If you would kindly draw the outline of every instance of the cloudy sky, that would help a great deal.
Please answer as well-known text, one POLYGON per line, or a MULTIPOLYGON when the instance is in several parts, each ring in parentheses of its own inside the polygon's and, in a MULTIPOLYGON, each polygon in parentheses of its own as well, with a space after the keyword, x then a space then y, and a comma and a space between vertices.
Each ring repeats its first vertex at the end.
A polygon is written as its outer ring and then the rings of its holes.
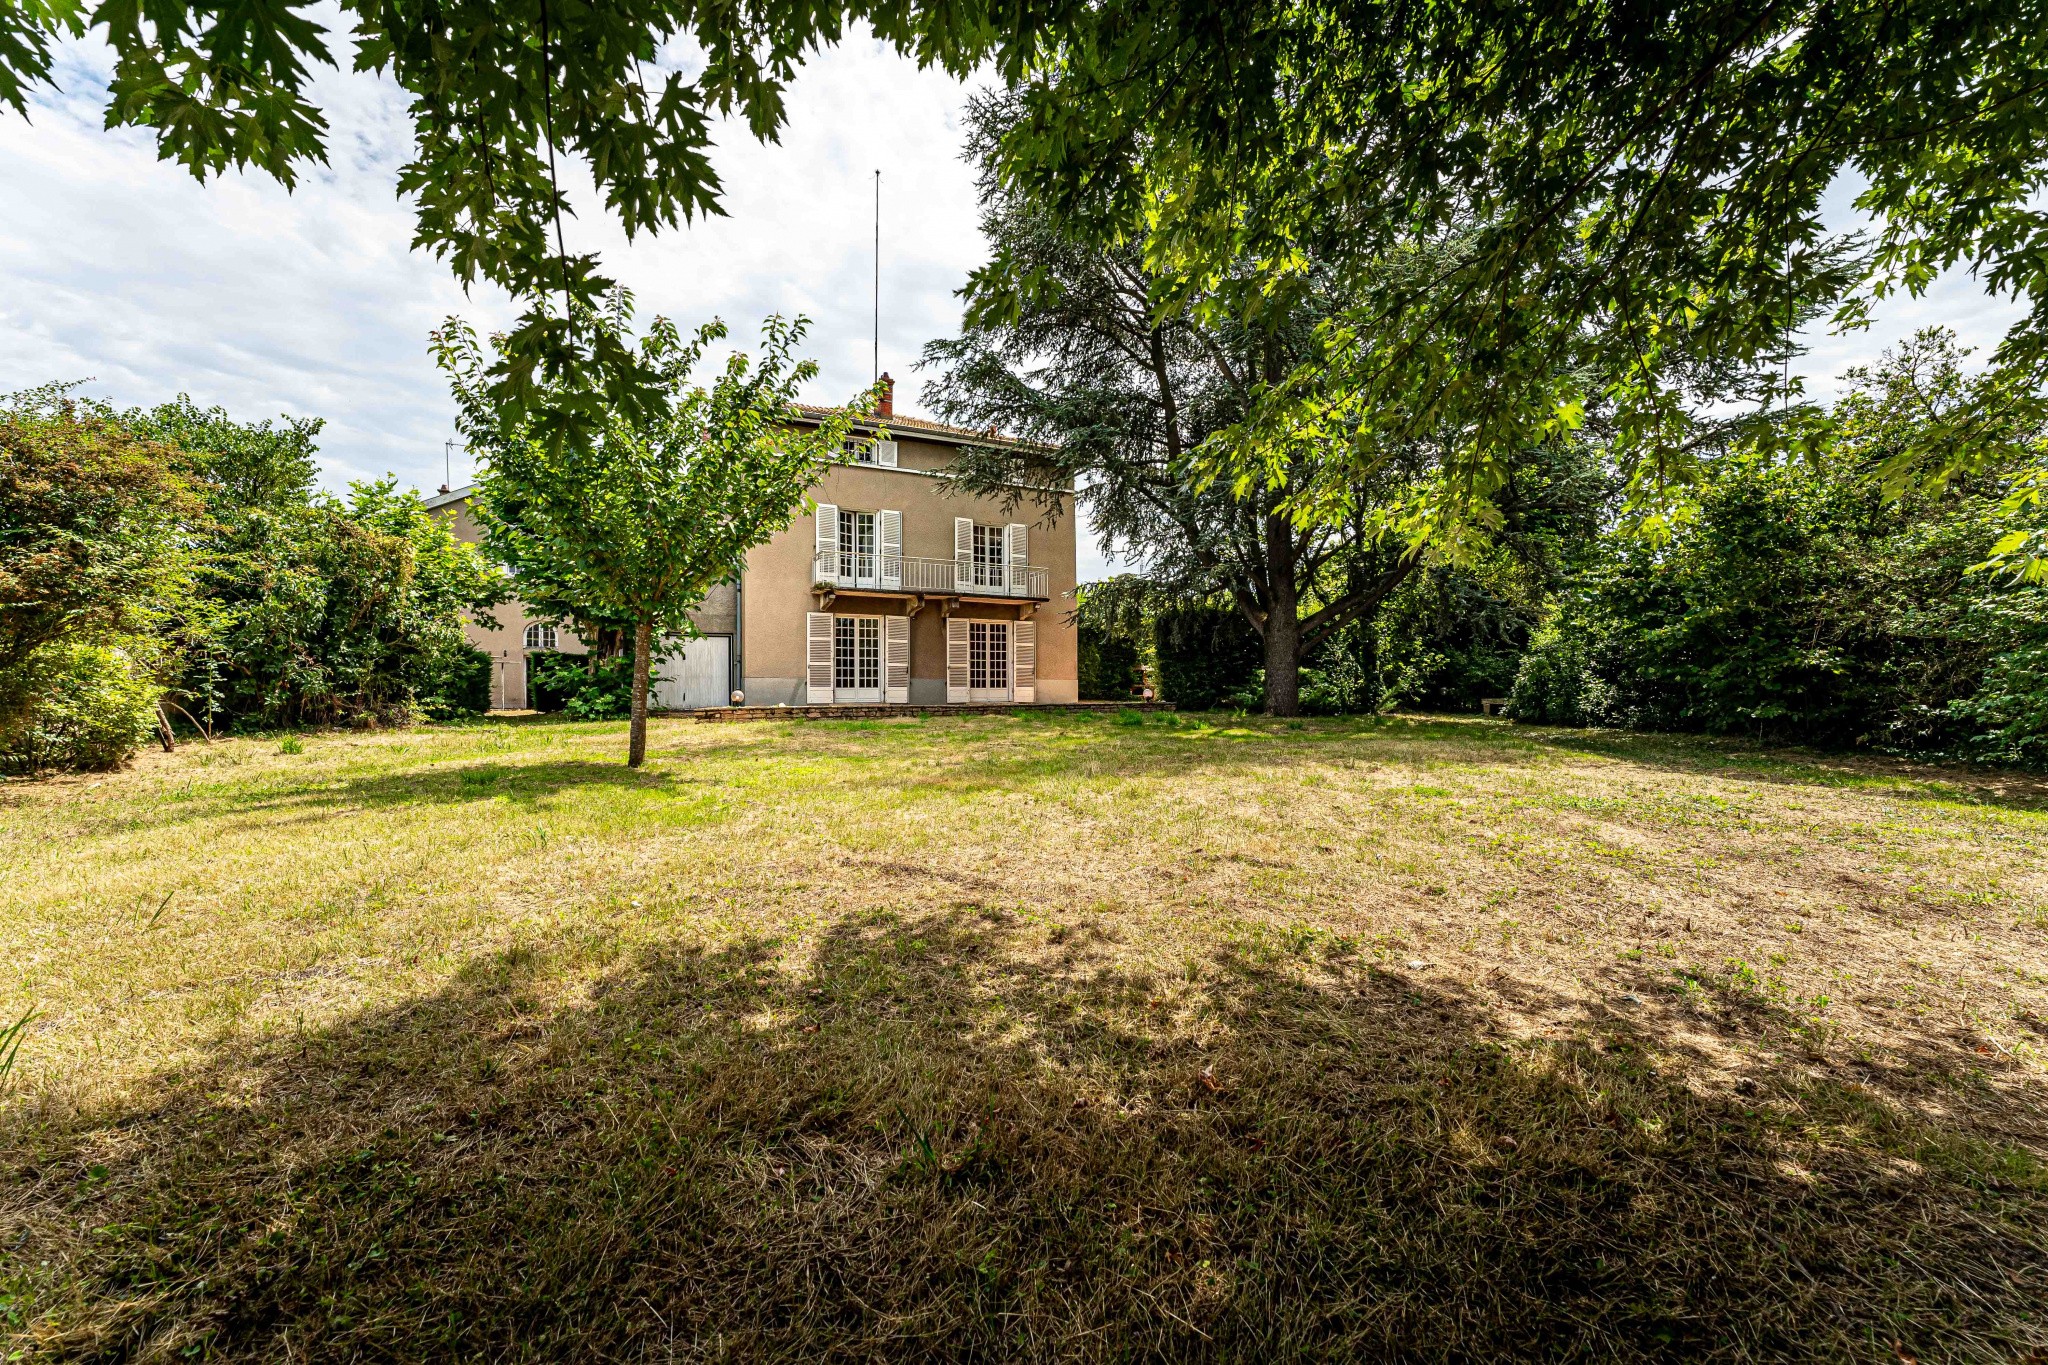
MULTIPOLYGON (((0 109, 0 282, 0 392, 58 379, 91 379, 90 388, 120 404, 154 403, 181 391, 245 418, 283 413, 323 416, 323 481, 333 487, 388 472, 428 490, 440 483, 454 409, 426 350, 426 332, 451 312, 490 328, 517 311, 488 285, 466 297, 438 261, 409 251, 412 215, 391 189, 409 150, 409 126, 397 87, 368 77, 326 72, 315 91, 331 123, 330 166, 312 169, 292 194, 262 176, 230 176, 204 186, 155 157, 153 140, 141 131, 103 132, 105 53, 89 44, 67 50, 57 91, 37 98, 30 121, 0 109)), ((686 324, 720 315, 743 340, 767 313, 804 314, 814 320, 809 351, 823 366, 811 399, 837 402, 866 384, 870 369, 875 170, 882 170, 881 365, 900 379, 899 404, 918 411, 913 363, 924 342, 958 327, 957 289, 982 256, 970 170, 958 157, 968 85, 916 67, 862 37, 818 57, 796 83, 781 144, 761 147, 739 127, 724 129, 714 161, 725 184, 727 214, 633 246, 595 209, 565 224, 571 251, 598 250, 609 273, 635 289, 644 313, 664 312, 686 324)), ((1923 299, 1888 302, 1872 331, 1844 338, 1814 337, 1803 367, 1815 396, 1831 395, 1841 372, 1918 327, 1942 322, 1986 350, 2016 312, 1954 275, 1923 299)), ((1101 556, 1083 548, 1082 579, 1104 572, 1101 556)), ((469 475, 458 445, 452 475, 459 486, 469 475)), ((1847 190, 1836 196, 1834 218, 1848 222, 1847 190)))

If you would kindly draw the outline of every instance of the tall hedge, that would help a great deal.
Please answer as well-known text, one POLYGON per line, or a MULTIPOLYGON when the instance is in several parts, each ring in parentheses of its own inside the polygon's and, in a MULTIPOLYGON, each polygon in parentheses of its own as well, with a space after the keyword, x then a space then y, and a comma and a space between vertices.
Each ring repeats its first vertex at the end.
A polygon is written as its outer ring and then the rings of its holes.
POLYGON ((1512 711, 1518 720, 1739 734, 1767 740, 2034 763, 2048 760, 2048 671, 2048 589, 1971 571, 2000 526, 2000 485, 1993 479, 1959 480, 1937 495, 1891 504, 1847 461, 1741 469, 1708 488, 1696 518, 1663 547, 1614 538, 1530 643, 1513 690, 1512 711))
POLYGON ((1204 605, 1163 608, 1154 619, 1155 656, 1162 698, 1185 710, 1214 710, 1225 696, 1249 685, 1262 666, 1262 640, 1236 609, 1204 605))
POLYGON ((1130 697, 1142 679, 1137 645, 1133 641, 1110 635, 1098 627, 1083 624, 1077 630, 1079 696, 1084 700, 1122 700, 1130 697))

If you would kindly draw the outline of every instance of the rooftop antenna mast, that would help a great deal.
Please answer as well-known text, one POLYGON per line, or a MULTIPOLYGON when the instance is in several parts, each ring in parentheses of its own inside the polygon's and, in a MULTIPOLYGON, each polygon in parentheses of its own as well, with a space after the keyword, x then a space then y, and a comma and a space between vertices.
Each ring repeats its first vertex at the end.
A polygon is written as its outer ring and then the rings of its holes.
POLYGON ((453 440, 444 440, 444 482, 439 491, 445 495, 452 491, 452 452, 453 440))
POLYGON ((881 172, 878 167, 875 171, 874 252, 874 317, 872 375, 873 382, 879 382, 880 371, 879 366, 879 223, 881 172))
POLYGON ((1789 413, 1790 401, 1789 377, 1792 343, 1793 320, 1795 315, 1791 266, 1792 244, 1790 228, 1784 250, 1784 278, 1787 291, 1787 314, 1783 344, 1783 357, 1781 373, 1781 410, 1789 413))

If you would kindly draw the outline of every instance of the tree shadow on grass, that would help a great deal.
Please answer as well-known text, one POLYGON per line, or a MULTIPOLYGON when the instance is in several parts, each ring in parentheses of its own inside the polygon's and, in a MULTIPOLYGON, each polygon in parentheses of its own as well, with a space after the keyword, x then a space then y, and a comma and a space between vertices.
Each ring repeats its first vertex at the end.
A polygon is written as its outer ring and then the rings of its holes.
POLYGON ((362 812, 408 806, 448 806, 499 800, 530 808, 572 791, 596 789, 674 794, 689 783, 688 776, 592 760, 512 762, 482 759, 366 776, 309 774, 304 781, 280 780, 252 786, 246 793, 198 796, 121 813, 121 828, 167 830, 204 823, 223 830, 251 820, 265 830, 345 818, 362 812))
POLYGON ((1964 802, 2031 812, 2048 811, 2048 776, 2015 769, 1917 761, 1912 759, 1764 745, 1723 737, 1620 731, 1585 731, 1543 729, 1526 732, 1541 748, 1613 759, 1749 783, 1811 787, 1865 789, 1899 800, 1964 802))
POLYGON ((423 804, 455 804, 500 798, 529 806, 573 789, 607 787, 630 791, 662 791, 677 785, 677 777, 664 771, 628 768, 623 761, 555 760, 540 762, 501 762, 483 761, 346 779, 324 790, 305 794, 332 804, 360 809, 423 804))
POLYGON ((438 994, 289 1039, 226 1044, 196 1073, 160 1077, 123 1107, 6 1133, 0 1318, 34 1359, 654 1360, 1879 1358, 2014 1359, 2048 1345, 2048 1187, 2025 1152, 1785 1072, 1754 1098, 1698 1093, 1645 1063, 1660 1017, 1550 1045, 1506 1045, 1486 1000, 1335 952, 1260 940, 1196 953, 1166 974, 1130 966, 1108 918, 1055 930, 964 903, 919 914, 848 914, 827 923, 808 963, 788 968, 774 943, 654 947, 605 967, 588 990, 558 991, 569 946, 529 945, 472 961, 438 994))
MULTIPOLYGON (((1542 765, 1559 756, 1583 755, 1757 785, 1862 789, 1889 799, 1991 805, 2024 812, 2048 811, 2048 777, 2023 771, 1756 745, 1740 740, 1679 734, 1524 727, 1489 718, 1416 715, 1316 718, 1296 722, 1214 713, 1159 713, 1127 726, 1112 716, 957 717, 920 726, 863 722, 862 727, 897 731, 902 743, 939 750, 958 745, 962 727, 975 727, 974 738, 1011 741, 942 765, 925 780, 970 794, 1071 774, 1113 752, 1117 774, 1129 777, 1167 776, 1207 769, 1256 771, 1291 768, 1339 759, 1427 767, 1483 762, 1505 769, 1542 765), (1032 750, 1029 742, 1040 737, 1068 740, 1066 745, 1032 750)), ((873 736, 845 734, 854 725, 787 721, 779 727, 789 737, 808 738, 807 753, 846 755, 862 753, 873 736)))

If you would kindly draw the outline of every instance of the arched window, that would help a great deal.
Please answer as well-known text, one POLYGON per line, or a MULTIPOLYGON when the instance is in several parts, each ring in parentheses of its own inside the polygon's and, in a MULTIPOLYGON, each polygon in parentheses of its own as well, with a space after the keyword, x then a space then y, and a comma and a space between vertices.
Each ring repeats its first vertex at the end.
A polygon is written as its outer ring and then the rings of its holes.
POLYGON ((555 651, 557 647, 557 632, 555 626, 537 623, 527 626, 525 633, 525 649, 530 650, 555 651))

